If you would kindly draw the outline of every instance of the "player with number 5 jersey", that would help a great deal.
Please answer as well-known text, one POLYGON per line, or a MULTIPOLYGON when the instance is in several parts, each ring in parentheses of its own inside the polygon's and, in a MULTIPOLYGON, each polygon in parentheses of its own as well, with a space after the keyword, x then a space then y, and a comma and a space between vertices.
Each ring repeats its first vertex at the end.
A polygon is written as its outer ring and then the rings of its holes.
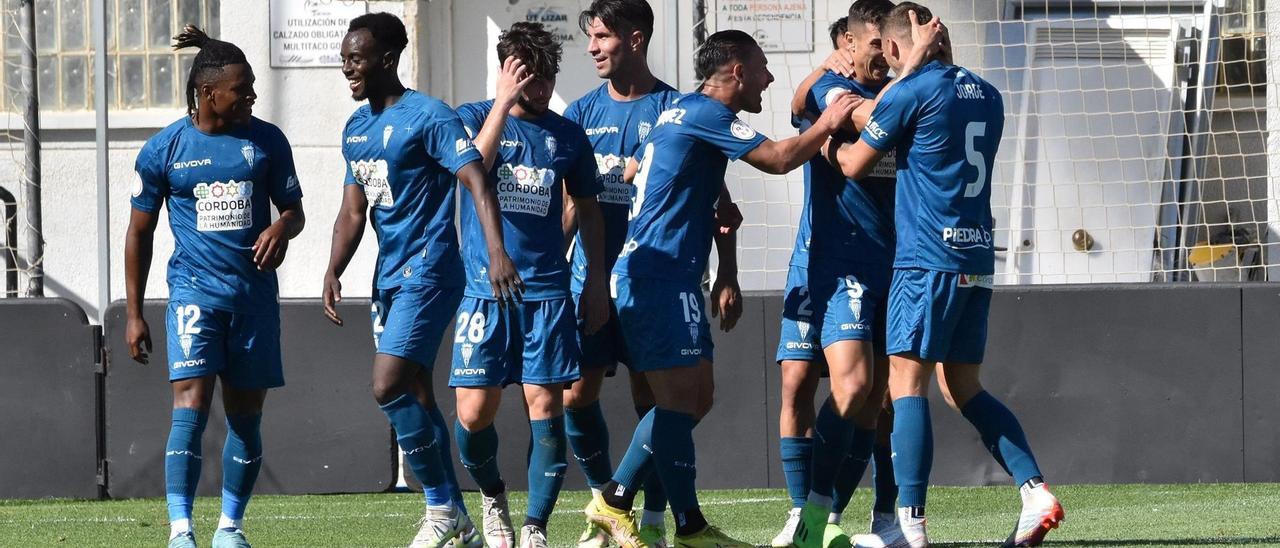
POLYGON ((252 116, 255 99, 253 72, 242 51, 233 44, 213 39, 191 25, 175 38, 175 48, 198 47, 187 83, 188 114, 149 139, 138 154, 125 253, 128 323, 125 337, 133 359, 146 364, 151 345, 149 325, 143 317, 143 302, 160 208, 165 205, 176 245, 168 266, 169 303, 165 317, 168 368, 173 397, 171 428, 163 456, 170 529, 169 548, 195 548, 196 542, 192 511, 203 460, 201 449, 216 381, 220 377, 227 432, 222 458, 222 513, 210 544, 216 548, 248 548, 242 521, 262 464, 263 448, 260 430, 263 405, 268 389, 284 385, 280 348, 280 320, 276 269, 283 262, 289 240, 299 234, 305 223, 291 148, 280 128, 252 116), (279 219, 272 221, 271 205, 279 211, 279 219))
POLYGON ((938 369, 947 401, 974 425, 986 447, 1018 484, 1024 507, 1007 546, 1036 546, 1063 518, 1063 508, 1048 490, 1022 428, 1012 412, 983 388, 978 375, 984 352, 994 264, 990 195, 994 162, 1004 127, 1004 104, 999 90, 972 72, 950 63, 945 47, 915 71, 904 71, 904 60, 916 45, 920 25, 936 25, 926 7, 903 1, 882 20, 886 59, 901 76, 880 97, 858 142, 840 147, 839 164, 850 177, 863 177, 887 151, 896 149, 897 177, 896 211, 897 243, 887 325, 888 350, 892 361, 890 388, 895 414, 892 441, 895 474, 899 488, 899 529, 894 538, 876 541, 912 547, 928 545, 924 514, 927 486, 933 451, 927 392, 933 370, 938 369))
MULTIPOLYGON (((637 491, 651 469, 661 477, 676 524, 675 547, 748 547, 708 523, 699 508, 695 486, 694 425, 711 409, 712 343, 700 284, 716 230, 714 211, 728 162, 739 158, 768 173, 787 173, 809 160, 838 128, 848 126, 854 103, 849 95, 836 99, 814 126, 798 137, 776 142, 760 134, 736 116, 740 111, 761 112, 763 92, 773 80, 764 53, 749 34, 731 29, 713 34, 696 54, 696 73, 703 83, 699 91, 682 96, 660 116, 644 146, 635 182, 640 190, 626 243, 614 271, 618 313, 631 358, 631 369, 643 372, 653 389, 658 404, 638 424, 629 448, 612 479, 587 509, 588 517, 610 533, 619 546, 643 546, 633 514, 629 511, 637 491)), ((720 270, 712 289, 713 303, 723 303, 719 296, 737 291, 735 249, 718 239, 720 270)), ((727 317, 741 312, 720 309, 727 317)))

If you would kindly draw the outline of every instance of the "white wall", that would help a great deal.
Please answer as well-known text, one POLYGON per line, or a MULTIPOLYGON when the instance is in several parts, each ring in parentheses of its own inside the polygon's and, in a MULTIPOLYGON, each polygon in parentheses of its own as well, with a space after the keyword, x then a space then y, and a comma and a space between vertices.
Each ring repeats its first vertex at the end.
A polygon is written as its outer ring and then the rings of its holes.
MULTIPOLYGON (((337 68, 275 69, 268 66, 269 4, 261 0, 221 0, 223 38, 242 47, 255 69, 259 97, 255 114, 282 127, 291 140, 306 198, 307 228, 293 243, 280 273, 282 298, 318 298, 328 255, 331 225, 340 203, 343 168, 339 147, 341 127, 356 105, 350 98, 342 75, 337 68)), ((577 26, 577 14, 590 0, 369 1, 370 11, 390 11, 405 16, 411 42, 401 69, 406 82, 455 104, 490 97, 497 66, 494 48, 500 28, 551 8, 566 17, 553 25, 567 37, 557 90, 559 107, 599 85, 577 26)), ((68 297, 84 307, 91 318, 97 316, 97 243, 92 116, 46 115, 44 127, 44 132, 43 185, 46 295, 68 297)), ((800 171, 785 177, 766 176, 740 162, 729 168, 729 182, 748 219, 740 239, 744 289, 781 289, 803 195, 800 171)), ((184 113, 178 111, 112 111, 111 176, 112 299, 124 298, 123 241, 130 210, 128 202, 134 156, 147 137, 184 113)), ((786 110, 792 89, 828 54, 825 26, 846 11, 846 1, 815 1, 815 52, 770 54, 770 68, 778 79, 766 94, 765 113, 743 117, 774 139, 794 135, 786 110)), ((651 0, 657 19, 650 61, 656 74, 684 91, 692 88, 692 0, 651 0)), ((376 249, 371 229, 343 279, 347 296, 367 296, 376 249)), ((148 297, 165 298, 165 264, 174 244, 163 217, 147 292, 148 297)), ((0 153, 0 181, 17 195, 21 143, 3 145, 9 154, 0 153)), ((713 15, 708 31, 715 32, 713 15)))

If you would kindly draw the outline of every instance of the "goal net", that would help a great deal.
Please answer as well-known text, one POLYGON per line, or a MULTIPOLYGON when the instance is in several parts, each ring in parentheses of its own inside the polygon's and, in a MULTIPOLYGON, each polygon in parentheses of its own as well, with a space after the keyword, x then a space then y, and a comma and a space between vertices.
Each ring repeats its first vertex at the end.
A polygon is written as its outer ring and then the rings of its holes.
MULTIPOLYGON (((1280 142, 1265 133, 1269 117, 1280 123, 1280 103, 1265 84, 1276 68, 1268 56, 1267 28, 1280 18, 1263 0, 1020 0, 935 0, 923 2, 949 26, 957 63, 978 73, 1005 93, 1006 120, 1003 138, 992 177, 998 284, 1033 284, 1180 281, 1239 281, 1267 279, 1267 262, 1280 262, 1276 233, 1280 212, 1273 197, 1280 185, 1280 171, 1268 163, 1268 150, 1280 151, 1280 142)), ((794 88, 832 51, 827 26, 847 13, 848 1, 717 0, 705 2, 708 30, 738 28, 754 34, 766 48, 776 80, 766 94, 764 113, 744 116, 754 127, 777 139, 792 135, 788 105, 794 88)), ((730 167, 729 182, 746 218, 740 238, 743 289, 783 288, 803 199, 802 170, 775 178, 739 162, 730 167)))

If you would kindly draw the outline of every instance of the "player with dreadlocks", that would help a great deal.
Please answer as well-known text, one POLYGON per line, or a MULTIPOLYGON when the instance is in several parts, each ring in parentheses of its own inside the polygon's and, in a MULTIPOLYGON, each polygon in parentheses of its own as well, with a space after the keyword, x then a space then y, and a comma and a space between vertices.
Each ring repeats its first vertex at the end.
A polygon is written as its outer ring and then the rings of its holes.
POLYGON ((267 389, 283 386, 277 277, 274 270, 283 262, 289 241, 304 228, 302 196, 289 143, 279 128, 252 116, 254 74, 241 49, 230 43, 213 39, 192 25, 175 37, 175 49, 198 48, 187 82, 188 114, 150 138, 138 154, 125 251, 128 323, 125 337, 133 360, 146 364, 151 347, 150 329, 141 311, 152 256, 153 238, 162 204, 167 204, 175 248, 168 265, 167 356, 174 401, 171 428, 165 453, 166 492, 171 524, 169 548, 196 547, 191 515, 201 468, 201 438, 208 418, 216 377, 220 377, 228 432, 223 453, 222 514, 211 544, 216 548, 248 548, 241 522, 262 462, 261 415, 267 389), (271 221, 270 203, 280 212, 277 221, 271 221))

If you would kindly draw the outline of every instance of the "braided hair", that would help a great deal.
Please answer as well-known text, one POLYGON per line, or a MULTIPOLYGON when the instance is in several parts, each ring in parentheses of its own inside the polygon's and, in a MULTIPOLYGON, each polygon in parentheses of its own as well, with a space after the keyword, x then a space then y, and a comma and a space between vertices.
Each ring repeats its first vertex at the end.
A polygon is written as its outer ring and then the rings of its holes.
POLYGON ((175 50, 193 47, 200 49, 193 59, 186 86, 186 94, 188 106, 188 115, 194 114, 197 110, 196 93, 198 87, 218 77, 226 65, 241 64, 249 64, 242 50, 234 44, 209 37, 204 31, 193 25, 186 25, 181 33, 175 36, 173 46, 175 50))

